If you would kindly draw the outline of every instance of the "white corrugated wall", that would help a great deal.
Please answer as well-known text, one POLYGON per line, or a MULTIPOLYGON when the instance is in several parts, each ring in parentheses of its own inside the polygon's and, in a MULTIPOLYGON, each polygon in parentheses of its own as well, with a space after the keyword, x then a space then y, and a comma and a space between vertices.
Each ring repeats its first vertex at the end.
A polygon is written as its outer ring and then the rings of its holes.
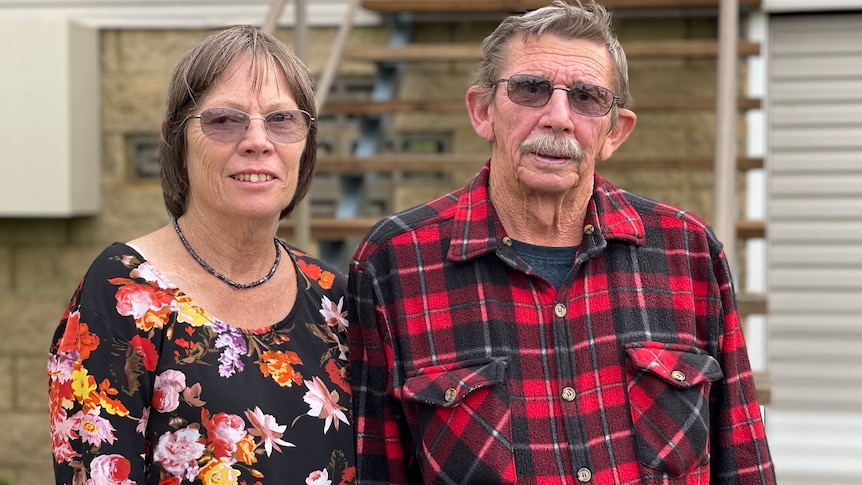
POLYGON ((769 17, 767 87, 767 202, 768 368, 772 383, 772 397, 766 413, 768 436, 781 485, 846 485, 862 483, 862 11, 836 14, 774 15, 769 17))

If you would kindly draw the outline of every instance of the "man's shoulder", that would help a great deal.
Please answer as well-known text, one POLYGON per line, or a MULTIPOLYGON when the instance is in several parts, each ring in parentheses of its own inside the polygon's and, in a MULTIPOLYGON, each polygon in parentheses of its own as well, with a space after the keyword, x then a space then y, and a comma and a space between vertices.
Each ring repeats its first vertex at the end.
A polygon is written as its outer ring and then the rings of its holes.
POLYGON ((621 194, 642 218, 647 226, 656 225, 662 225, 661 220, 677 220, 683 223, 705 230, 709 230, 709 225, 703 217, 695 212, 688 210, 635 193, 624 190, 620 190, 621 194))
POLYGON ((435 233, 437 238, 442 238, 454 219, 460 191, 456 191, 408 209, 400 211, 384 217, 371 228, 363 239, 357 253, 357 259, 366 259, 374 252, 385 246, 400 244, 406 237, 408 241, 418 237, 420 242, 428 239, 421 234, 427 231, 435 233))

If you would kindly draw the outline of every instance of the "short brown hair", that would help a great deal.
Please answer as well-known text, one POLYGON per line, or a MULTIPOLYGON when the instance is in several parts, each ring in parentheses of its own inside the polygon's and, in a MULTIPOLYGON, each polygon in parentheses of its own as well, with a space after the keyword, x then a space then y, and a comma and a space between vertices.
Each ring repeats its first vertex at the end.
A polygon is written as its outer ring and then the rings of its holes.
MULTIPOLYGON (((166 112, 159 149, 161 181, 166 208, 172 217, 177 218, 186 212, 189 196, 189 185, 186 161, 186 121, 196 108, 198 103, 210 90, 217 79, 235 59, 248 55, 253 61, 255 86, 261 85, 266 64, 270 62, 281 69, 287 78, 288 87, 295 98, 299 109, 307 111, 316 119, 316 109, 313 90, 313 82, 307 67, 283 42, 253 26, 239 25, 222 30, 209 36, 187 52, 175 68, 169 85, 166 112)), ((281 218, 286 217, 306 195, 313 179, 316 163, 317 141, 317 125, 312 122, 300 160, 298 181, 293 199, 281 212, 281 218)))
MULTIPOLYGON (((473 85, 483 88, 483 102, 490 103, 493 97, 508 46, 515 38, 525 40, 545 34, 552 34, 565 39, 581 39, 595 42, 607 49, 613 62, 614 76, 612 89, 615 95, 619 97, 618 106, 625 107, 631 98, 628 81, 628 69, 626 56, 613 30, 610 13, 602 6, 594 2, 570 4, 562 0, 555 0, 549 5, 523 14, 508 17, 483 41, 483 55, 480 66, 473 79, 473 85)), ((616 108, 612 112, 615 120, 616 108)))

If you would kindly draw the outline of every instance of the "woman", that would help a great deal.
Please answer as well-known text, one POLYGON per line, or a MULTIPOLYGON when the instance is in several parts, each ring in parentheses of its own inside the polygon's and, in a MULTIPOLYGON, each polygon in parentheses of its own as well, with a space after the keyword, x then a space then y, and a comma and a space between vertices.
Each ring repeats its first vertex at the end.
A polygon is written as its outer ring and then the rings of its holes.
POLYGON ((56 332, 49 357, 50 417, 57 484, 301 483, 336 484, 352 481, 354 469, 346 340, 347 321, 342 306, 346 283, 342 274, 274 237, 280 219, 288 215, 307 192, 313 176, 316 152, 315 112, 312 81, 306 67, 284 44, 252 27, 238 26, 216 33, 188 52, 176 67, 170 84, 160 152, 163 195, 173 222, 126 244, 114 243, 98 256, 78 287, 56 332))

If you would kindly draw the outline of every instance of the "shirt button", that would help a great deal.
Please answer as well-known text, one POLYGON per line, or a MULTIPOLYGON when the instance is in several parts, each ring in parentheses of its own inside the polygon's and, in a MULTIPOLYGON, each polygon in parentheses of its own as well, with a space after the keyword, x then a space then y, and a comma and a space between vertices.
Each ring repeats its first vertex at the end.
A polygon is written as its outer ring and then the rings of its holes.
POLYGON ((448 388, 445 392, 444 397, 445 401, 450 403, 454 401, 455 400, 457 396, 457 392, 455 388, 448 388))
POLYGON ((559 303, 555 305, 554 310, 555 315, 560 318, 565 317, 567 313, 567 309, 565 305, 561 303, 559 303))
POLYGON ((568 386, 563 389, 562 394, 562 398, 566 401, 570 402, 574 400, 576 396, 576 392, 572 387, 568 386))
POLYGON ((503 236, 502 242, 505 246, 510 247, 513 245, 511 237, 505 236, 504 238, 503 236))
POLYGON ((592 234, 594 231, 595 230, 593 225, 589 224, 586 224, 584 228, 584 233, 588 235, 592 234))
POLYGON ((585 468, 580 468, 577 472, 577 477, 580 482, 589 482, 591 479, 591 472, 589 469, 585 468))
POLYGON ((685 381, 686 377, 684 373, 680 371, 676 370, 672 371, 671 376, 674 380, 681 382, 685 381))

